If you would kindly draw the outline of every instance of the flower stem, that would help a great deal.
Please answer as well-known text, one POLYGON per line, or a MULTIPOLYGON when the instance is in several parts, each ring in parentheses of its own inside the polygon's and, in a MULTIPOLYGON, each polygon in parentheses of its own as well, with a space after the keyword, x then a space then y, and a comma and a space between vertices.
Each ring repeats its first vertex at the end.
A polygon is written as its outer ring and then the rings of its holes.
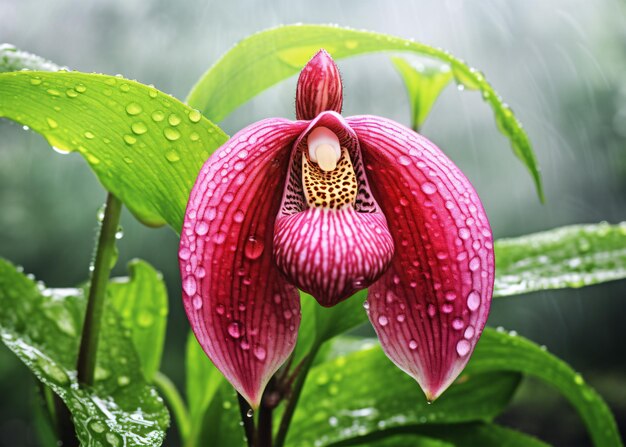
POLYGON ((286 439, 288 430, 295 410, 304 384, 308 373, 312 365, 318 351, 321 345, 320 343, 315 343, 307 355, 306 360, 302 363, 300 371, 294 384, 286 404, 285 410, 283 414, 275 440, 274 447, 283 447, 286 439))
POLYGON ((83 328, 77 366, 77 377, 80 382, 87 385, 93 385, 95 373, 97 349, 105 298, 106 289, 109 278, 115 251, 115 243, 121 211, 121 201, 109 192, 106 202, 104 215, 96 248, 94 267, 91 278, 87 306, 83 328))
POLYGON ((241 394, 237 393, 240 410, 240 414, 243 425, 248 447, 255 447, 255 430, 253 417, 251 417, 251 413, 252 409, 248 403, 245 399, 241 394))
POLYGON ((159 371, 157 371, 153 379, 154 384, 162 394, 167 402, 175 418, 182 440, 186 440, 189 435, 191 426, 188 411, 183 399, 175 385, 167 376, 159 371))

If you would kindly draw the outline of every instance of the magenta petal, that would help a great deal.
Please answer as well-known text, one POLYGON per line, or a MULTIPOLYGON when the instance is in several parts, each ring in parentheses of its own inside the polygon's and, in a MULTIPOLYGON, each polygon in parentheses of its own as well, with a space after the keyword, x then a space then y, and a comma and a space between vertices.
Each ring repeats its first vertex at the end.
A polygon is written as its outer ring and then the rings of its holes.
POLYGON ((342 84, 338 68, 328 53, 322 49, 308 62, 301 72, 298 81, 296 96, 296 115, 299 120, 312 120, 319 114, 325 111, 334 111, 341 114, 343 97, 342 96, 342 84))
POLYGON ((186 212, 179 250, 180 267, 183 280, 183 303, 196 338, 214 364, 253 407, 258 407, 266 383, 294 349, 300 320, 300 306, 298 291, 283 279, 272 259, 274 222, 280 203, 292 146, 296 137, 306 128, 306 123, 275 119, 269 119, 253 124, 236 134, 210 157, 203 167, 192 190, 186 212))
POLYGON ((346 120, 358 135, 368 176, 373 193, 385 215, 396 246, 396 252, 390 268, 368 291, 369 317, 389 358, 402 369, 417 380, 429 400, 437 398, 456 378, 467 363, 486 322, 491 301, 494 277, 494 260, 492 234, 487 218, 477 194, 463 173, 430 141, 407 128, 387 119, 371 116, 358 116, 346 120))

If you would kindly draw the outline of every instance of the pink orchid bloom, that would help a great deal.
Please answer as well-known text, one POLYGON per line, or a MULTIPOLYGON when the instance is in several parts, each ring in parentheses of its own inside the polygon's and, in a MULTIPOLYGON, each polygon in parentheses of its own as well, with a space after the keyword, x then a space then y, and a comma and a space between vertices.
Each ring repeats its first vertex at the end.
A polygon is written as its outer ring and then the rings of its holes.
POLYGON ((296 122, 279 118, 265 119, 239 131, 204 163, 190 195, 179 250, 184 306, 195 335, 209 358, 253 408, 258 408, 265 385, 294 349, 301 317, 298 288, 314 296, 321 306, 332 306, 369 287, 366 308, 386 355, 401 369, 416 379, 430 401, 436 398, 454 381, 467 363, 487 320, 495 274, 492 233, 480 199, 463 173, 428 139, 393 121, 375 116, 342 117, 342 84, 337 67, 329 54, 321 49, 302 70, 296 90, 296 122))

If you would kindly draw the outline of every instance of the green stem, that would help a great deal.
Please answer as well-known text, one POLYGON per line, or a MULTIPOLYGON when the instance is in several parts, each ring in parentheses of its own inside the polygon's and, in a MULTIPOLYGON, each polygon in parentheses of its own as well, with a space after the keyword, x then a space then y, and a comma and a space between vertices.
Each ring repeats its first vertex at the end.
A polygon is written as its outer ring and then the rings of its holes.
POLYGON ((321 343, 316 342, 311 348, 301 368, 301 370, 293 386, 283 414, 275 440, 274 447, 283 447, 286 439, 288 430, 295 410, 304 384, 309 371, 320 347, 321 347, 321 343))
POLYGON ((121 201, 110 193, 107 196, 104 216, 96 249, 94 264, 94 269, 92 273, 87 306, 83 328, 77 366, 77 376, 79 381, 87 385, 93 385, 95 373, 97 349, 105 298, 106 289, 112 267, 112 263, 115 253, 115 243, 121 211, 121 201))
POLYGON ((240 414, 244 429, 246 439, 248 447, 255 447, 255 433, 254 420, 249 413, 253 410, 243 396, 239 393, 237 393, 240 411, 240 414))
POLYGON ((153 379, 153 383, 159 390, 161 392, 172 412, 176 421, 182 440, 184 441, 189 437, 191 426, 189 414, 183 399, 175 385, 168 377, 159 371, 157 371, 153 379))

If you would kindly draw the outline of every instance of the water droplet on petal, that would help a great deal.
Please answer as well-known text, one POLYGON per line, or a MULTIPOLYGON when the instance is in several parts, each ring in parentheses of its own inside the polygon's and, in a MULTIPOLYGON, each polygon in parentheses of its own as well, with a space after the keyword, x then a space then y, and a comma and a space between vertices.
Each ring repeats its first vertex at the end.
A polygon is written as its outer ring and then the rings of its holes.
POLYGON ((223 315, 225 313, 225 309, 224 305, 220 304, 218 304, 215 309, 216 309, 216 311, 219 315, 223 315))
POLYGON ((457 343, 456 348, 456 350, 459 356, 464 356, 468 354, 470 350, 471 346, 469 342, 466 340, 461 340, 457 343))
POLYGON ((400 157, 399 155, 398 161, 401 165, 406 166, 410 165, 411 163, 411 158, 405 155, 401 155, 400 157))
POLYGON ((480 304, 481 299, 479 293, 476 291, 471 291, 467 298, 467 306, 469 310, 473 311, 477 310, 480 304))
POLYGON ((418 343, 414 340, 413 339, 409 341, 409 348, 412 350, 416 350, 418 346, 418 343))
POLYGON ((463 227, 458 230, 458 234, 461 239, 466 240, 470 237, 471 234, 468 228, 463 227))
POLYGON ((452 325, 453 329, 457 330, 461 330, 464 326, 464 324, 463 320, 459 318, 455 318, 452 322, 452 325))
POLYGON ((193 276, 189 275, 190 276, 185 277, 183 281, 183 289, 188 296, 192 296, 196 293, 197 287, 196 280, 193 276))
POLYGON ((227 328, 228 334, 233 338, 237 339, 239 338, 243 335, 244 331, 243 327, 242 327, 241 323, 237 322, 238 321, 234 321, 228 324, 227 328))
POLYGON ((194 308, 194 309, 199 310, 201 309, 203 305, 203 301, 200 295, 196 295, 193 299, 192 303, 194 308))
POLYGON ((259 345, 256 345, 253 352, 256 358, 260 361, 264 361, 266 358, 267 353, 266 352, 265 348, 259 345))
POLYGON ((202 236, 206 234, 208 232, 209 226, 205 221, 202 221, 198 222, 195 228, 195 231, 197 235, 202 236))
POLYGON ((243 211, 242 210, 238 210, 234 213, 233 218, 233 220, 238 223, 239 223, 243 222, 245 215, 243 211))
POLYGON ((475 257, 471 259, 469 263, 469 268, 471 271, 475 271, 479 269, 480 265, 480 259, 477 257, 475 257))
POLYGON ((469 339, 473 338, 475 331, 474 327, 470 325, 470 326, 467 327, 464 333, 464 338, 469 339))
POLYGON ((437 188, 436 185, 430 182, 426 182, 420 186, 422 190, 425 194, 429 195, 433 194, 437 192, 437 188))
POLYGON ((254 236, 249 236, 246 242, 244 249, 245 256, 249 259, 254 260, 260 257, 264 250, 264 244, 262 240, 258 239, 254 236))
POLYGON ((161 122, 165 118, 165 114, 161 111, 159 110, 155 110, 151 115, 152 120, 156 122, 161 122))
POLYGON ((180 160, 180 157, 176 151, 172 150, 170 151, 168 151, 165 156, 168 161, 174 163, 172 162, 176 162, 180 160))
POLYGON ((383 315, 380 315, 378 318, 378 322, 382 327, 386 326, 389 322, 387 317, 383 315))
POLYGON ((252 409, 248 409, 247 413, 246 414, 247 417, 250 418, 253 416, 253 411, 252 409))

